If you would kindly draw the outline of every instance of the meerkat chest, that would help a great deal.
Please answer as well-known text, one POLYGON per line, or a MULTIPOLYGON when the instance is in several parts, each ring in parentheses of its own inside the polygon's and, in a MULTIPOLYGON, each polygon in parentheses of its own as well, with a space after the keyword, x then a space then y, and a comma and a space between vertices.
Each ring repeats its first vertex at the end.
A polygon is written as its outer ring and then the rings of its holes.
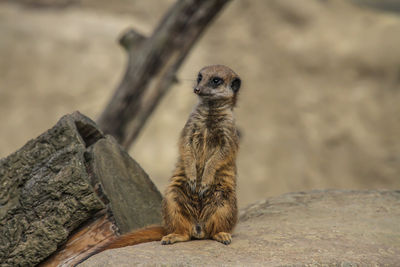
POLYGON ((191 138, 192 140, 192 148, 195 154, 199 158, 206 158, 210 156, 217 149, 221 149, 226 145, 226 141, 228 137, 228 130, 225 126, 220 124, 208 125, 204 122, 193 129, 191 138))

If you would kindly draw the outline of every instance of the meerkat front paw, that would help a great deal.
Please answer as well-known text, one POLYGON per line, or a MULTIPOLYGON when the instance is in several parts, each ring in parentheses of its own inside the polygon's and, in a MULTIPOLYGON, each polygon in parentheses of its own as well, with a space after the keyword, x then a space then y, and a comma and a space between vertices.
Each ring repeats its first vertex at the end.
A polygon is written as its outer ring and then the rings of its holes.
POLYGON ((177 234, 173 233, 168 235, 167 235, 162 238, 161 243, 162 245, 166 245, 171 244, 178 242, 182 242, 190 240, 190 236, 186 234, 177 234))
POLYGON ((212 238, 217 241, 222 243, 226 245, 230 244, 232 240, 231 234, 226 232, 220 232, 216 234, 212 237, 212 238))

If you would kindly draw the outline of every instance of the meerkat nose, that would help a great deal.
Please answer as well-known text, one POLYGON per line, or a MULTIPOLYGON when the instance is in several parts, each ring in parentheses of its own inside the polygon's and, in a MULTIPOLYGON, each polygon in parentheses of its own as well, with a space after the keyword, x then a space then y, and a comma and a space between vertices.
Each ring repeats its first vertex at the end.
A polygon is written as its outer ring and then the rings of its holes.
POLYGON ((200 89, 197 87, 194 88, 194 93, 197 94, 201 93, 200 92, 200 89))

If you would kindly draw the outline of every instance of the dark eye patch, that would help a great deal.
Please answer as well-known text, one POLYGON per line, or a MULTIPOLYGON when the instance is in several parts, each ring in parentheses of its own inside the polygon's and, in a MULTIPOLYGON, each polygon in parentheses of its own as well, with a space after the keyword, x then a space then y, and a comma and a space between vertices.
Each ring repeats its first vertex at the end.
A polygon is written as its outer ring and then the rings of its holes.
POLYGON ((218 77, 212 77, 209 82, 210 86, 214 88, 216 88, 220 85, 224 83, 224 80, 222 78, 218 77))
POLYGON ((198 85, 201 81, 203 77, 202 74, 199 73, 197 79, 197 80, 198 85))

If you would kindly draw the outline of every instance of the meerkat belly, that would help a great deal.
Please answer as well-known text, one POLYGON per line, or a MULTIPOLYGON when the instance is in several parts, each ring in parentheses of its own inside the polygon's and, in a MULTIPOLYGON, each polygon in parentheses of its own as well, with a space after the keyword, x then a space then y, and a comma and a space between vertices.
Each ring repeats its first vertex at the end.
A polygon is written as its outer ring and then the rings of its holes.
POLYGON ((195 134, 193 139, 194 141, 193 151, 195 156, 197 176, 198 180, 201 180, 204 170, 210 158, 221 150, 225 144, 225 139, 224 134, 222 130, 215 127, 211 129, 204 127, 203 130, 195 134))
POLYGON ((194 159, 195 157, 196 165, 197 176, 198 180, 202 176, 207 159, 211 156, 211 152, 208 146, 207 145, 208 132, 206 129, 195 134, 193 140, 194 140, 193 144, 194 159))

